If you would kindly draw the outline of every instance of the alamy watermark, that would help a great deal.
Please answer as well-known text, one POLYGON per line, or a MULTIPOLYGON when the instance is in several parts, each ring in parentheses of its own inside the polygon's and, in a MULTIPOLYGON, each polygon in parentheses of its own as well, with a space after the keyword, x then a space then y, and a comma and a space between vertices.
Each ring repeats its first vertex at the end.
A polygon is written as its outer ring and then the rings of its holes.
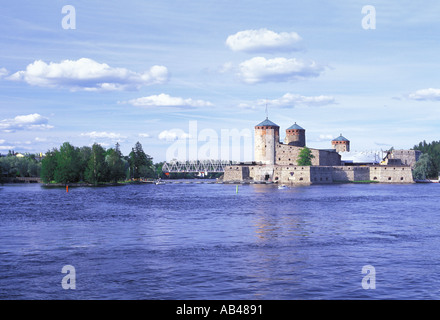
POLYGON ((74 267, 71 265, 64 265, 61 272, 64 274, 65 273, 67 273, 67 275, 63 277, 61 282, 62 288, 66 290, 71 289, 76 289, 76 272, 75 267, 74 267))
POLYGON ((362 288, 367 290, 370 289, 376 289, 376 271, 374 266, 370 265, 366 265, 362 267, 362 274, 367 274, 363 277, 362 282, 362 288))
POLYGON ((168 141, 173 143, 166 149, 166 161, 169 162, 175 160, 181 161, 202 160, 221 160, 250 161, 253 159, 253 133, 248 129, 221 129, 220 133, 213 129, 209 128, 205 128, 199 131, 197 121, 189 121, 188 133, 181 129, 177 129, 165 130, 159 134, 159 139, 168 141))
POLYGON ((67 30, 68 29, 76 29, 76 10, 74 6, 72 5, 66 5, 62 7, 61 13, 66 15, 62 18, 61 23, 61 25, 63 29, 67 30))
POLYGON ((361 23, 363 29, 367 30, 372 29, 376 29, 376 10, 374 6, 370 5, 366 5, 362 7, 361 13, 365 15, 362 20, 361 23))

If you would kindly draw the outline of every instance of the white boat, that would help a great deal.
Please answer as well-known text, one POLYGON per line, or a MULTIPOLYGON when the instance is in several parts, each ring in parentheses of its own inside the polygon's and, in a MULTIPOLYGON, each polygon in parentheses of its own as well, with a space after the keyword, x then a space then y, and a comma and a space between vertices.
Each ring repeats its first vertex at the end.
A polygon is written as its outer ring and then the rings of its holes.
POLYGON ((278 189, 287 189, 288 187, 284 185, 280 185, 279 187, 278 185, 278 189))
POLYGON ((156 180, 155 184, 158 185, 166 184, 165 183, 165 182, 159 179, 157 180, 156 180))

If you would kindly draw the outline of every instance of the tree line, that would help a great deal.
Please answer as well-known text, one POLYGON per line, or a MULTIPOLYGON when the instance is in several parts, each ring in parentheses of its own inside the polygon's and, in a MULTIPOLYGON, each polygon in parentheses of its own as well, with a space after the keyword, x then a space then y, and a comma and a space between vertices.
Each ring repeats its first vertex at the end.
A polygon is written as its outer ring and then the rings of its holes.
POLYGON ((10 151, 6 157, 0 157, 0 181, 2 177, 7 177, 11 178, 20 177, 39 177, 41 169, 41 162, 37 161, 35 155, 27 155, 23 157, 18 157, 14 156, 10 151))
POLYGON ((413 147, 414 150, 418 150, 423 153, 420 157, 415 166, 413 172, 414 179, 436 179, 439 177, 440 167, 440 141, 433 141, 430 143, 423 141, 413 147))
POLYGON ((126 180, 144 178, 156 178, 157 173, 151 157, 144 152, 141 144, 138 141, 128 156, 123 156, 120 150, 120 145, 117 143, 114 148, 107 149, 96 143, 91 146, 76 147, 65 141, 59 149, 55 148, 47 152, 42 161, 40 176, 44 183, 50 183, 52 182, 65 184, 72 183, 84 182, 96 185, 102 183, 115 182, 126 180))

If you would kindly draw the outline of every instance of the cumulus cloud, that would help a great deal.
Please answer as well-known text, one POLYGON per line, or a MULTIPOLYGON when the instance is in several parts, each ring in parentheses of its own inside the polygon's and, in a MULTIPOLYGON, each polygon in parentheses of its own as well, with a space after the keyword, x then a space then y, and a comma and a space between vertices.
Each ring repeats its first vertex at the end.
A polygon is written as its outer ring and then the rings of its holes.
POLYGON ((227 37, 226 44, 232 51, 257 52, 268 52, 292 50, 297 50, 296 45, 302 38, 295 32, 285 32, 277 33, 265 28, 255 30, 246 30, 238 32, 235 34, 227 37))
POLYGON ((314 62, 307 62, 293 58, 289 59, 283 57, 271 59, 267 59, 263 57, 255 57, 241 63, 239 66, 239 76, 245 83, 252 84, 271 81, 275 82, 295 80, 319 76, 324 71, 324 67, 318 65, 314 62))
POLYGON ((108 132, 102 131, 104 132, 91 131, 93 132, 81 133, 81 136, 85 136, 94 139, 107 139, 118 140, 126 138, 120 134, 116 133, 108 132))
POLYGON ((165 130, 159 133, 158 137, 160 140, 169 141, 182 140, 191 138, 191 136, 187 133, 180 129, 173 129, 171 130, 165 130))
POLYGON ((34 86, 47 87, 53 88, 57 87, 68 88, 73 91, 81 90, 90 91, 108 91, 137 89, 143 86, 165 83, 168 79, 168 71, 166 67, 157 65, 153 66, 148 70, 142 73, 138 73, 124 68, 119 68, 111 67, 104 63, 99 63, 91 59, 86 58, 82 58, 78 60, 65 60, 58 63, 53 62, 47 63, 41 60, 37 60, 27 66, 25 70, 17 72, 8 77, 9 80, 22 81, 34 86))
POLYGON ((408 97, 413 100, 417 100, 422 101, 426 100, 433 101, 439 101, 440 99, 440 89, 430 88, 426 89, 422 89, 410 94, 409 95, 408 97))
POLYGON ((0 121, 0 130, 4 132, 14 132, 17 130, 41 130, 50 129, 54 127, 48 124, 48 119, 39 114, 35 113, 34 114, 24 115, 19 115, 12 119, 5 119, 0 121))
POLYGON ((213 105, 211 102, 202 100, 195 100, 190 98, 186 99, 179 97, 173 97, 167 94, 162 94, 157 95, 153 95, 130 100, 126 102, 135 106, 142 107, 172 107, 185 108, 204 107, 208 107, 213 105))

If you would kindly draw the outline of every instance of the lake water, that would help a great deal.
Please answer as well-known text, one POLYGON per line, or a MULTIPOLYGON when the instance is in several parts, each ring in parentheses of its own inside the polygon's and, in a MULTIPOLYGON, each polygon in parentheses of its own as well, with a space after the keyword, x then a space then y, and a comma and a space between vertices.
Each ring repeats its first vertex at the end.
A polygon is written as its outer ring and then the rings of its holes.
POLYGON ((4 185, 0 187, 0 299, 267 299, 440 299, 440 237, 439 184, 388 185, 372 184, 317 185, 280 190, 270 185, 245 185, 239 186, 223 184, 201 184, 133 185, 97 188, 70 188, 68 194, 63 188, 44 188, 39 185, 4 185), (68 274, 60 272, 65 264, 75 267, 76 286, 74 290, 63 289, 61 281, 68 274), (376 289, 363 289, 362 282, 367 275, 361 269, 368 264, 374 268, 376 278, 368 280, 376 289))

